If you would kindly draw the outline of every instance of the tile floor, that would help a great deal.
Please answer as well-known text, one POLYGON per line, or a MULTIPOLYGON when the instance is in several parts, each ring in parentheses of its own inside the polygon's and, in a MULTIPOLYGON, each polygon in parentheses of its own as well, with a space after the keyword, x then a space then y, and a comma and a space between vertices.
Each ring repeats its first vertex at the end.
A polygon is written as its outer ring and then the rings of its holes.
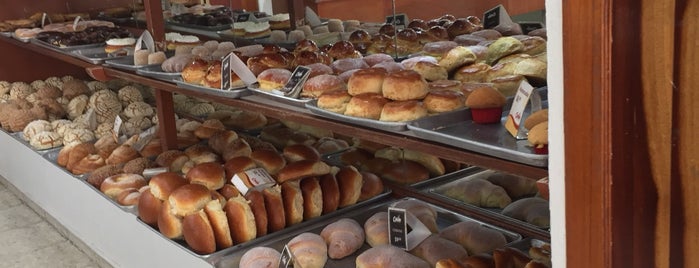
POLYGON ((82 251, 68 238, 70 235, 64 230, 59 230, 50 223, 56 221, 45 216, 45 212, 39 209, 36 211, 32 209, 35 205, 26 203, 16 195, 16 189, 0 176, 0 249, 0 266, 5 268, 16 267, 30 268, 37 267, 68 267, 81 268, 85 267, 104 268, 110 267, 104 260, 90 257, 95 256, 93 252, 86 253, 82 251))

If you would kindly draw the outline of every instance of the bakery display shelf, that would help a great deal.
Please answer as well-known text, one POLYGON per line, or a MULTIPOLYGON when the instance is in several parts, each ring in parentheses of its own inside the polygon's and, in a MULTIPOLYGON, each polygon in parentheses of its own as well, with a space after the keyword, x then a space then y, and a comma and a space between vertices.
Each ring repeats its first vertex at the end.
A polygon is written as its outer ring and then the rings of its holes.
POLYGON ((148 65, 141 68, 136 69, 136 73, 140 75, 160 80, 167 82, 173 82, 181 80, 181 73, 179 72, 175 73, 163 71, 161 65, 148 65))
MULTIPOLYGON (((469 207, 475 210, 482 210, 503 215, 502 213, 503 209, 497 208, 487 208, 476 206, 454 198, 450 196, 446 193, 449 189, 453 189, 458 186, 458 183, 467 180, 471 180, 479 178, 485 178, 490 175, 497 172, 493 170, 482 170, 477 173, 473 173, 463 177, 452 177, 447 180, 442 180, 441 183, 437 183, 426 185, 422 185, 422 187, 416 187, 416 189, 420 190, 426 194, 442 200, 444 202, 453 203, 459 206, 469 207)), ((531 228, 536 228, 545 230, 549 227, 544 228, 522 221, 519 222, 523 225, 527 225, 531 228)), ((512 202, 519 200, 513 198, 512 202)), ((534 197, 534 195, 526 197, 534 197)), ((538 177, 533 179, 539 179, 538 177)))
MULTIPOLYGON (((166 237, 156 229, 137 218, 139 223, 143 225, 145 229, 149 229, 163 239, 182 249, 190 255, 208 262, 214 265, 226 256, 235 255, 242 251, 243 253, 248 249, 254 247, 254 245, 261 243, 261 241, 274 240, 279 237, 283 237, 290 233, 302 232, 321 223, 325 223, 357 210, 361 210, 366 207, 375 205, 375 204, 384 202, 389 199, 390 192, 385 192, 369 199, 347 207, 341 208, 333 212, 319 216, 285 228, 276 232, 269 233, 266 235, 225 249, 219 250, 210 254, 199 254, 195 252, 188 246, 184 240, 180 239, 171 239, 166 237)), ((238 267, 236 266, 223 266, 226 267, 238 267)))
POLYGON ((499 226, 520 234, 524 237, 534 238, 545 241, 551 241, 551 235, 549 231, 542 229, 530 224, 523 224, 522 221, 510 218, 498 213, 482 209, 472 206, 464 206, 422 191, 418 191, 414 188, 385 181, 385 186, 391 188, 393 195, 398 196, 415 198, 447 209, 464 216, 476 218, 484 222, 499 226))
POLYGON ((111 77, 124 79, 140 83, 161 91, 183 94, 240 108, 246 110, 258 112, 270 117, 306 123, 305 124, 330 130, 337 133, 352 133, 353 137, 370 140, 382 144, 421 151, 430 153, 438 157, 458 162, 485 168, 500 170, 529 177, 545 177, 548 173, 546 168, 529 165, 505 160, 484 154, 470 151, 416 137, 410 131, 404 132, 390 132, 359 127, 343 122, 322 117, 312 114, 306 109, 271 101, 256 95, 247 96, 240 99, 225 98, 201 92, 190 91, 180 88, 173 84, 147 78, 131 73, 105 67, 105 74, 111 77))
POLYGON ((95 65, 79 59, 74 57, 63 51, 38 45, 33 42, 28 43, 28 44, 12 38, 0 38, 0 40, 20 47, 24 49, 27 49, 38 54, 48 56, 71 64, 85 68, 94 67, 95 65))
POLYGON ((161 64, 139 65, 135 65, 134 62, 134 58, 130 56, 125 56, 127 57, 123 57, 107 59, 104 61, 104 65, 106 66, 124 70, 131 71, 135 71, 142 68, 147 68, 156 66, 160 66, 161 64))
MULTIPOLYGON (((387 211, 390 206, 399 201, 411 199, 407 198, 398 199, 392 198, 380 203, 359 208, 342 214, 342 215, 317 222, 302 229, 299 229, 266 239, 257 241, 244 249, 250 249, 254 247, 264 246, 273 248, 280 252, 288 242, 299 234, 308 232, 318 234, 329 224, 333 223, 343 218, 347 218, 354 219, 360 226, 364 226, 365 221, 378 212, 387 211)), ((432 204, 428 204, 437 212, 437 225, 440 230, 459 222, 468 221, 473 221, 479 223, 487 228, 491 228, 500 232, 504 235, 508 243, 513 243, 522 239, 522 235, 498 226, 482 222, 471 217, 465 216, 432 204)), ((344 258, 335 260, 328 257, 325 267, 354 267, 357 256, 371 247, 365 242, 362 247, 352 254, 344 258)), ((215 267, 238 267, 241 257, 245 254, 246 250, 241 249, 233 252, 215 261, 215 267)))
POLYGON ((196 92, 200 92, 211 95, 227 98, 240 98, 249 95, 250 91, 245 87, 241 87, 233 88, 226 90, 219 89, 203 86, 191 84, 180 80, 175 80, 176 85, 183 89, 196 92))
POLYGON ((303 108, 307 106, 305 105, 314 99, 293 98, 282 95, 280 91, 276 90, 277 91, 270 91, 259 89, 259 84, 253 84, 247 88, 254 94, 264 98, 272 100, 272 101, 303 108))
MULTIPOLYGON (((430 118, 424 118, 416 120, 406 125, 416 136, 426 139, 489 155, 507 160, 529 165, 544 167, 548 167, 548 154, 536 154, 527 140, 519 140, 515 138, 505 129, 504 124, 507 118, 508 112, 504 112, 500 123, 490 124, 480 124, 476 123, 472 120, 470 108, 446 113, 445 116, 430 118)), ((528 115, 528 110, 524 112, 528 115)))
POLYGON ((70 50, 69 54, 77 58, 93 64, 102 64, 108 60, 112 60, 124 58, 132 58, 132 56, 128 56, 129 52, 125 51, 121 51, 117 53, 109 53, 105 52, 105 48, 102 46, 98 46, 96 47, 89 47, 70 50))

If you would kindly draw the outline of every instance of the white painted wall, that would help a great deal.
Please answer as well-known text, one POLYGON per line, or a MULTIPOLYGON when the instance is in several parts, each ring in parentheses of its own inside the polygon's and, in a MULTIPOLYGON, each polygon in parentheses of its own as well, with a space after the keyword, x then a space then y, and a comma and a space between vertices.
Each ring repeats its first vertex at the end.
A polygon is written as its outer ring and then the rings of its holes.
POLYGON ((564 94, 563 85, 563 56, 562 33, 562 0, 546 0, 546 16, 548 41, 547 46, 548 71, 549 113, 549 175, 551 222, 551 232, 553 256, 553 267, 560 268, 566 267, 566 240, 565 217, 565 174, 564 133, 563 124, 564 120, 563 99, 564 94))

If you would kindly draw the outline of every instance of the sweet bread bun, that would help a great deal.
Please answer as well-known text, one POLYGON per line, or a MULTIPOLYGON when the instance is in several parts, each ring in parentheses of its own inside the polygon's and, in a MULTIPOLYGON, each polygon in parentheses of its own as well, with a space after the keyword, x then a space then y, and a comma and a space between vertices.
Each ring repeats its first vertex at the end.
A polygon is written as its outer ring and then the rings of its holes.
POLYGON ((222 153, 222 157, 225 162, 233 158, 243 156, 250 156, 252 153, 252 149, 249 143, 244 139, 237 139, 227 145, 222 153))
POLYGON ((324 227, 320 234, 328 245, 328 256, 332 259, 341 259, 353 254, 363 246, 365 239, 364 229, 353 219, 347 218, 342 218, 324 227))
POLYGON ((193 163, 198 164, 213 162, 220 163, 220 158, 216 152, 210 147, 206 145, 202 144, 195 144, 195 145, 188 147, 184 152, 189 158, 193 163))
POLYGON ((172 172, 164 172, 151 177, 148 183, 149 187, 149 190, 155 198, 163 201, 167 200, 172 192, 178 188, 187 184, 188 184, 187 180, 179 174, 172 172))
POLYGON ((248 200, 240 196, 229 199, 223 209, 228 219, 228 223, 232 239, 235 244, 238 244, 246 242, 256 238, 257 234, 257 229, 254 216, 248 200))
POLYGON ((384 192, 384 186, 381 180, 376 174, 369 172, 362 171, 360 173, 362 177, 362 185, 359 198, 358 197, 358 202, 364 201, 380 194, 384 192))
POLYGON ((384 105, 380 117, 379 121, 394 122, 402 122, 415 120, 427 116, 428 111, 421 102, 413 100, 408 100, 406 101, 395 101, 389 102, 384 105))
POLYGON ((314 63, 312 64, 306 65, 304 66, 310 69, 311 69, 309 76, 309 78, 310 78, 323 74, 332 74, 334 73, 331 67, 326 64, 322 63, 314 63))
POLYGON ((281 230, 285 227, 286 223, 284 207, 281 191, 281 186, 277 185, 276 186, 265 188, 262 192, 264 196, 265 203, 265 207, 267 212, 268 226, 268 232, 275 232, 281 230))
POLYGON ((295 256, 294 263, 294 267, 315 268, 320 268, 324 267, 327 261, 328 255, 327 245, 323 238, 318 234, 306 232, 298 235, 290 240, 287 245, 293 256, 295 256))
POLYGON ((382 93, 382 88, 384 80, 388 73, 385 69, 381 68, 369 68, 365 69, 362 69, 355 72, 350 76, 347 87, 347 92, 353 96, 364 93, 382 93))
POLYGON ((336 176, 340 192, 340 196, 339 200, 338 207, 341 208, 355 204, 358 200, 361 194, 362 183, 363 183, 361 174, 356 168, 351 166, 340 168, 340 169, 336 176))
POLYGON ((224 183, 226 182, 225 171, 221 164, 213 162, 209 162, 196 165, 186 173, 186 178, 190 183, 195 184, 200 184, 206 187, 211 190, 217 190, 223 187, 224 183))
POLYGON ((318 177, 318 181, 321 188, 322 198, 322 203, 323 207, 322 210, 322 214, 326 214, 334 211, 338 209, 340 200, 340 189, 338 183, 334 174, 331 173, 318 177))
POLYGON ((79 175, 85 174, 91 172, 96 169, 106 165, 105 161, 100 155, 96 154, 90 154, 81 159, 70 171, 74 174, 79 175))
POLYGON ((320 153, 314 147, 304 144, 295 144, 284 147, 282 154, 288 163, 304 160, 316 161, 320 161, 320 153))
POLYGON ((138 152, 128 144, 123 144, 116 148, 105 161, 106 164, 122 164, 134 159, 138 158, 140 156, 138 152))
POLYGON ((169 150, 162 153, 156 158, 156 162, 159 166, 168 168, 168 171, 175 172, 180 172, 183 166, 189 159, 184 152, 177 150, 169 150))
POLYGON ((158 214, 159 214, 163 204, 163 201, 153 196, 151 192, 149 186, 149 189, 144 191, 140 196, 138 200, 137 211, 139 219, 150 226, 157 227, 158 219, 158 214))
POLYGON ((273 68, 262 71, 257 77, 257 80, 259 84, 259 89, 264 90, 281 89, 288 81, 291 76, 291 71, 285 69, 277 68, 273 68))
POLYGON ((423 100, 424 105, 428 113, 439 113, 446 112, 462 108, 465 106, 465 101, 466 99, 462 92, 445 89, 439 90, 431 90, 423 100))
POLYGON ((303 179, 300 183, 300 187, 302 192, 303 202, 303 219, 306 220, 311 219, 317 217, 321 215, 323 211, 323 196, 321 187, 319 181, 317 177, 310 177, 303 179))
POLYGON ((427 55, 436 57, 440 57, 452 49, 459 45, 457 42, 451 41, 438 41, 434 42, 425 43, 422 49, 427 55))
MULTIPOLYGON (((463 264, 468 256, 468 252, 459 244, 447 239, 443 238, 436 234, 433 234, 424 240, 416 247, 409 251, 412 254, 419 257, 434 266, 436 266, 439 260, 448 259, 455 260, 458 264, 463 264)), ((508 266, 495 266, 498 267, 510 267, 508 266)))
POLYGON ((363 252, 357 257, 355 262, 356 268, 390 267, 417 268, 431 268, 430 264, 419 258, 397 247, 390 245, 379 245, 363 252))
POLYGON ((320 75, 308 79, 304 85, 303 89, 301 93, 301 97, 312 98, 318 98, 322 94, 326 92, 338 90, 343 90, 346 88, 346 84, 339 78, 337 76, 328 74, 320 75))
POLYGON ((308 39, 303 39, 305 40, 298 41, 294 50, 294 52, 308 51, 315 52, 319 51, 319 49, 315 41, 308 39))
POLYGON ((425 80, 430 81, 444 80, 448 78, 448 74, 446 69, 438 64, 426 61, 420 61, 411 66, 410 70, 414 71, 420 74, 425 80))
POLYGON ((308 177, 317 176, 323 175, 331 172, 330 166, 324 162, 320 161, 306 160, 301 160, 294 162, 290 163, 283 167, 278 173, 276 177, 277 183, 283 183, 290 180, 296 180, 308 177))
POLYGON ((410 212, 428 228, 431 232, 436 233, 439 229, 437 225, 437 213, 432 206, 422 201, 415 199, 405 199, 397 202, 392 205, 395 207, 404 209, 410 212))
POLYGON ((250 158, 255 162, 257 166, 264 168, 270 175, 275 175, 280 172, 281 169, 285 167, 286 161, 283 156, 275 151, 262 149, 260 150, 256 150, 251 153, 250 158))
POLYGON ((249 157, 245 156, 240 156, 232 158, 225 163, 223 167, 225 171, 225 176, 226 180, 231 179, 235 174, 251 169, 258 167, 254 160, 249 157))
POLYGON ((216 119, 210 119, 206 120, 194 130, 194 134, 197 138, 202 139, 207 139, 211 138, 214 134, 221 130, 225 130, 225 127, 221 121, 216 119))
POLYGON ((349 102, 352 97, 347 90, 337 90, 335 91, 325 92, 318 97, 317 104, 319 108, 333 112, 343 114, 345 113, 347 106, 349 102))
POLYGON ((245 197, 248 201, 255 219, 257 237, 260 237, 266 235, 268 231, 268 219, 267 212, 265 204, 265 199, 262 191, 255 189, 251 189, 246 193, 245 197))
POLYGON ((439 65, 444 67, 450 73, 455 70, 462 66, 473 63, 478 59, 471 49, 463 46, 458 46, 446 52, 443 56, 439 61, 439 65))
POLYGON ((208 142, 209 147, 213 150, 218 153, 222 153, 229 144, 238 139, 238 135, 235 131, 229 130, 220 130, 215 132, 209 139, 208 142))
POLYGON ((286 221, 286 226, 290 226, 302 222, 304 218, 304 202, 299 180, 294 180, 281 183, 281 189, 286 221))
POLYGON ((233 246, 233 241, 231 237, 228 221, 226 214, 223 210, 223 206, 219 200, 212 200, 204 207, 204 211, 210 223, 215 239, 216 248, 220 250, 233 246))
POLYGON ((427 83, 418 72, 410 70, 404 70, 388 74, 385 78, 382 85, 382 93, 384 97, 393 100, 418 100, 424 98, 428 92, 428 87, 427 83))
POLYGON ((281 254, 276 250, 272 248, 266 247, 254 247, 244 253, 240 260, 239 265, 240 268, 258 268, 265 267, 270 268, 275 267, 279 267, 279 262, 281 258, 281 254))
POLYGON ((102 192, 110 198, 116 200, 119 195, 124 191, 128 189, 139 189, 146 185, 146 181, 141 175, 135 174, 119 174, 110 177, 104 180, 100 186, 100 191, 102 192))
POLYGON ((367 219, 364 224, 364 230, 366 237, 366 242, 372 247, 376 247, 380 245, 389 245, 388 222, 388 213, 384 211, 376 213, 367 219))
POLYGON ((174 190, 168 198, 168 202, 171 206, 172 214, 181 217, 194 213, 202 209, 208 202, 212 200, 211 193, 209 189, 202 185, 196 184, 186 184, 174 190))
POLYGON ((173 214, 172 209, 170 202, 163 202, 159 213, 157 222, 158 230, 166 237, 172 239, 178 239, 182 238, 183 234, 182 217, 179 217, 173 214))
POLYGON ((337 60, 351 58, 361 58, 361 54, 356 51, 353 44, 348 41, 339 41, 334 43, 328 51, 328 55, 334 59, 337 60))
POLYGON ((492 254, 496 267, 524 267, 532 260, 527 254, 515 248, 509 247, 499 248, 494 250, 492 254))
POLYGON ((454 75, 454 79, 465 83, 468 82, 486 82, 491 69, 490 65, 483 63, 472 63, 474 64, 467 65, 460 68, 456 71, 454 75))
POLYGON ((371 67, 372 67, 378 64, 386 62, 395 62, 394 58, 390 55, 383 53, 378 53, 369 55, 363 57, 363 60, 371 67))
POLYGON ((363 93, 352 97, 347 105, 345 115, 350 116, 373 119, 377 120, 380 118, 382 109, 385 104, 389 102, 388 98, 384 98, 382 94, 374 93, 363 93))
POLYGON ((207 217, 206 213, 202 210, 198 210, 197 212, 184 216, 182 223, 184 240, 186 241, 188 246, 195 252, 203 255, 213 253, 216 249, 216 244, 214 232, 212 228, 211 223, 207 217))
POLYGON ((429 178, 429 171, 425 167, 418 163, 413 161, 407 160, 403 160, 396 162, 392 162, 388 164, 382 169, 383 173, 377 173, 383 178, 395 182, 403 184, 411 184, 423 181, 429 178))
POLYGON ((199 85, 204 81, 209 64, 205 60, 199 59, 193 59, 182 69, 181 74, 183 81, 190 84, 199 85))

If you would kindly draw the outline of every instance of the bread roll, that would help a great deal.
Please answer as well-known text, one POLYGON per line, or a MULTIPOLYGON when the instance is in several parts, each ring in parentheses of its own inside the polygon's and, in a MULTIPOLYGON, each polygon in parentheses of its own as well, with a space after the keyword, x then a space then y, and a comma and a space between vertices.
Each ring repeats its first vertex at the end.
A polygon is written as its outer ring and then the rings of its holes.
POLYGON ((220 120, 212 119, 208 119, 199 125, 194 131, 195 136, 200 139, 208 139, 212 137, 215 133, 221 130, 225 130, 225 126, 223 124, 220 120))
POLYGON ((260 237, 266 235, 268 231, 268 219, 267 212, 265 204, 265 199, 262 191, 256 189, 252 189, 246 193, 245 197, 249 202, 255 220, 257 237, 260 237))
POLYGON ((250 157, 258 166, 263 168, 271 175, 275 175, 280 172, 280 171, 286 164, 286 160, 280 154, 275 151, 270 150, 266 150, 256 150, 251 153, 250 157))
POLYGON ((156 158, 156 162, 159 166, 168 168, 168 171, 173 172, 180 172, 183 165, 190 159, 182 151, 176 150, 169 150, 162 153, 156 158))
POLYGON ((428 115, 428 110, 424 107, 423 103, 418 101, 412 100, 406 101, 393 101, 386 103, 383 107, 379 120, 389 122, 403 122, 416 120, 420 118, 424 117, 428 115))
POLYGON ((139 198, 137 208, 138 218, 145 223, 149 225, 157 228, 158 219, 158 215, 163 205, 163 201, 157 198, 151 193, 150 188, 142 193, 139 198))
POLYGON ((328 247, 328 256, 332 259, 341 259, 353 254, 363 246, 365 239, 364 229, 354 220, 347 218, 342 218, 324 227, 320 234, 325 241, 328 247))
POLYGON ((364 230, 366 237, 366 241, 370 246, 375 247, 382 245, 389 245, 388 222, 388 213, 384 211, 376 213, 366 220, 364 224, 364 230))
POLYGON ((321 95, 326 92, 337 90, 342 90, 346 89, 346 84, 339 77, 335 75, 326 74, 324 75, 318 75, 314 77, 308 79, 304 85, 303 89, 301 93, 301 97, 310 98, 317 98, 321 95))
POLYGON ((532 259, 526 254, 518 249, 510 247, 505 247, 503 248, 499 248, 494 250, 492 254, 495 263, 495 267, 525 267, 532 259))
POLYGON ((393 204, 393 207, 405 209, 407 211, 411 213, 427 227, 431 232, 435 233, 439 230, 436 222, 437 218, 437 213, 431 206, 424 202, 414 199, 406 199, 397 202, 393 204))
POLYGON ((366 200, 383 193, 384 187, 383 183, 379 177, 373 173, 363 171, 359 173, 362 175, 362 183, 361 192, 358 201, 359 202, 366 200))
POLYGON ((178 188, 187 184, 188 184, 187 180, 183 177, 176 173, 172 172, 165 172, 156 175, 151 178, 148 184, 150 188, 149 189, 153 196, 158 199, 163 201, 168 200, 170 194, 178 188))
POLYGON ((304 144, 295 144, 284 147, 283 151, 283 155, 287 161, 289 163, 304 160, 316 161, 320 161, 320 153, 314 147, 304 144))
POLYGON ((81 159, 70 171, 74 174, 79 175, 85 174, 93 171, 101 167, 106 165, 105 161, 100 155, 94 154, 90 154, 81 159))
POLYGON ((285 214, 286 226, 290 226, 299 223, 303 221, 304 207, 304 202, 299 180, 292 180, 281 183, 281 189, 284 208, 285 214))
POLYGON ((443 55, 438 64, 446 69, 448 73, 450 73, 460 67, 465 65, 470 64, 475 62, 477 58, 473 51, 466 47, 462 46, 458 46, 448 51, 448 52, 443 55))
POLYGON ((235 131, 229 130, 218 130, 209 138, 208 143, 209 147, 219 154, 223 152, 228 145, 238 139, 238 135, 235 131))
POLYGON ((424 98, 428 92, 428 85, 424 78, 417 72, 410 70, 404 70, 388 74, 384 80, 382 86, 382 93, 385 98, 398 101, 407 100, 419 100, 424 98))
POLYGON ((169 202, 163 202, 162 207, 158 216, 157 225, 160 232, 166 237, 172 239, 177 239, 182 238, 183 234, 182 217, 175 216, 172 212, 172 208, 169 202))
POLYGON ((362 183, 362 175, 354 166, 350 166, 340 168, 340 171, 336 175, 337 180, 340 192, 340 195, 338 207, 342 208, 348 206, 355 204, 358 200, 361 193, 362 183))
POLYGON ((331 167, 324 162, 320 161, 304 160, 288 163, 286 166, 279 171, 276 178, 278 183, 283 183, 290 180, 296 180, 308 177, 324 175, 331 172, 331 167))
POLYGON ((237 139, 226 146, 222 153, 223 161, 227 161, 233 158, 241 156, 245 156, 247 157, 252 155, 252 149, 249 143, 244 139, 237 139))
POLYGON ((215 239, 217 249, 224 249, 232 246, 233 242, 230 231, 226 214, 223 210, 223 206, 219 200, 212 200, 204 207, 204 211, 211 225, 215 239))
POLYGON ((264 90, 270 91, 273 89, 281 89, 288 81, 291 76, 291 72, 289 70, 278 68, 273 68, 262 71, 257 77, 257 80, 259 84, 259 89, 264 90))
POLYGON ((266 247, 254 247, 244 253, 240 260, 239 265, 240 268, 275 268, 279 267, 279 262, 281 258, 281 254, 276 250, 272 248, 266 247))
POLYGON ((225 176, 226 180, 230 180, 235 174, 251 169, 258 167, 253 159, 249 157, 245 156, 239 156, 230 159, 225 163, 223 167, 225 171, 225 176))
POLYGON ((281 191, 281 186, 277 185, 276 186, 265 188, 262 192, 264 196, 265 203, 265 207, 267 212, 268 226, 268 232, 273 232, 278 231, 284 228, 286 224, 285 214, 283 201, 281 191))
POLYGON ((135 174, 119 174, 110 177, 104 180, 100 186, 100 190, 111 199, 116 200, 116 197, 123 191, 132 188, 138 189, 146 185, 146 181, 141 175, 135 174))
POLYGON ((104 180, 105 180, 109 177, 123 173, 124 173, 120 165, 106 165, 92 171, 88 177, 86 181, 96 188, 99 188, 104 180))
POLYGON ((487 176, 485 179, 490 182, 494 184, 503 188, 507 193, 510 198, 514 200, 529 196, 535 195, 538 191, 535 180, 528 178, 516 175, 500 172, 496 172, 487 176))
POLYGON ((213 162, 209 162, 196 165, 186 173, 186 178, 190 183, 195 184, 200 184, 206 187, 211 190, 217 190, 223 187, 223 186, 226 181, 224 168, 218 163, 213 162))
POLYGON ((468 256, 468 252, 459 244, 441 237, 437 234, 433 234, 424 240, 416 247, 409 251, 412 254, 428 262, 430 265, 435 266, 439 260, 445 259, 449 258, 455 260, 460 264, 464 264, 465 260, 468 256))
MULTIPOLYGON (((453 259, 447 258, 448 259, 444 259, 437 261, 436 265, 435 263, 435 268, 465 268, 463 265, 453 259)), ((470 266, 468 267, 472 267, 472 268, 474 267, 470 266)))
POLYGON ((59 157, 58 161, 59 165, 63 162, 61 158, 62 155, 68 155, 65 158, 65 166, 68 170, 72 170, 77 163, 90 154, 94 154, 98 153, 97 149, 93 144, 89 143, 79 143, 81 144, 65 146, 59 153, 59 157), (60 154, 65 151, 67 153, 60 154))
POLYGON ((376 93, 363 93, 352 97, 347 105, 344 115, 378 120, 380 118, 383 107, 389 100, 383 97, 383 95, 376 93))
POLYGON ((531 129, 538 124, 543 122, 547 122, 548 120, 548 109, 543 109, 533 113, 525 119, 524 124, 525 128, 530 129, 531 129))
POLYGON ((202 209, 208 202, 212 200, 210 190, 203 185, 195 184, 186 184, 174 190, 168 197, 168 202, 174 215, 181 217, 194 213, 202 209))
POLYGON ((295 266, 298 266, 306 268, 321 268, 325 266, 328 256, 328 251, 326 243, 320 235, 312 233, 302 233, 291 239, 287 244, 290 250, 295 257, 294 262, 295 266))
POLYGON ((237 244, 243 243, 254 239, 257 235, 257 229, 254 216, 248 200, 240 196, 229 199, 223 209, 225 212, 228 219, 228 224, 230 229, 230 233, 234 243, 237 244))
POLYGON ((322 197, 322 203, 323 205, 322 214, 326 214, 334 211, 338 208, 340 200, 340 191, 338 183, 334 174, 330 173, 325 175, 318 177, 319 183, 321 187, 322 197))
POLYGON ((462 92, 445 89, 440 90, 434 90, 430 91, 423 101, 425 107, 428 113, 441 113, 456 110, 464 107, 466 98, 462 92))
POLYGON ((493 208, 504 208, 509 205, 512 201, 503 188, 493 184, 486 180, 478 178, 474 178, 472 179, 468 179, 460 180, 444 190, 443 194, 448 197, 479 207, 493 208))
POLYGON ((418 163, 410 160, 400 160, 396 162, 392 162, 388 160, 381 166, 380 158, 373 160, 372 162, 379 166, 368 166, 368 170, 378 174, 383 178, 388 180, 402 184, 412 184, 423 181, 429 178, 429 172, 425 167, 418 163))
POLYGON ((523 198, 512 203, 503 209, 502 214, 513 218, 527 222, 542 228, 550 228, 550 217, 549 202, 544 199, 536 197, 532 197, 530 198, 523 198))
POLYGON ((216 243, 214 233, 209 220, 206 214, 203 210, 199 210, 196 212, 188 215, 183 218, 183 236, 189 247, 195 252, 203 255, 213 253, 216 249, 216 243))
POLYGON ((429 268, 430 266, 427 262, 397 247, 389 245, 380 245, 367 250, 360 254, 356 259, 355 264, 357 268, 403 268, 429 268))
POLYGON ((468 251, 469 255, 473 255, 491 252, 495 249, 504 246, 507 242, 506 238, 501 232, 491 228, 486 227, 477 222, 471 221, 464 221, 452 225, 444 229, 440 233, 441 237, 448 239, 461 245, 468 251))
POLYGON ((383 81, 388 73, 385 69, 379 68, 368 68, 366 69, 362 69, 355 72, 350 76, 347 87, 347 92, 353 96, 364 93, 377 93, 381 94, 382 92, 383 81))
POLYGON ((105 161, 105 163, 110 164, 122 164, 134 159, 138 158, 140 156, 138 152, 128 144, 123 144, 116 148, 105 161))

